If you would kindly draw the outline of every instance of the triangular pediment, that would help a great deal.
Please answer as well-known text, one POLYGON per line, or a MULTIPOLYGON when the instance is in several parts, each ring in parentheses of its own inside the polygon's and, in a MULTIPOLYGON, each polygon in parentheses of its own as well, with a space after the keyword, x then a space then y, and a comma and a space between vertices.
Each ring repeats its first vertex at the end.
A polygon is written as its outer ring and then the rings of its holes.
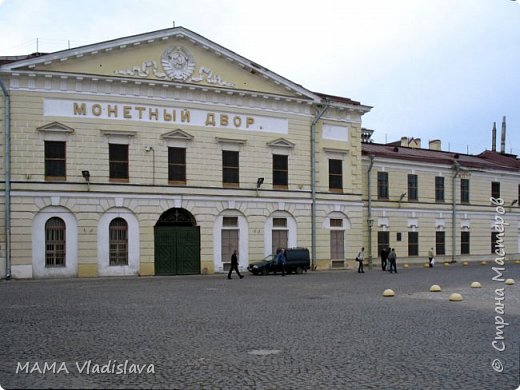
POLYGON ((273 147, 287 148, 289 149, 294 148, 295 144, 291 142, 284 138, 279 138, 277 139, 267 143, 268 146, 273 147))
POLYGON ((319 102, 320 97, 297 84, 193 32, 182 27, 176 27, 81 47, 48 54, 37 57, 5 64, 0 69, 7 71, 21 71, 44 72, 83 76, 101 76, 105 77, 144 80, 180 84, 187 84, 191 86, 219 88, 285 96, 319 102))
POLYGON ((74 129, 58 122, 53 122, 37 128, 38 131, 46 133, 55 133, 66 134, 70 134, 74 133, 74 129))
POLYGON ((162 140, 163 139, 170 140, 174 140, 189 141, 193 139, 195 137, 180 129, 177 129, 161 135, 162 140))

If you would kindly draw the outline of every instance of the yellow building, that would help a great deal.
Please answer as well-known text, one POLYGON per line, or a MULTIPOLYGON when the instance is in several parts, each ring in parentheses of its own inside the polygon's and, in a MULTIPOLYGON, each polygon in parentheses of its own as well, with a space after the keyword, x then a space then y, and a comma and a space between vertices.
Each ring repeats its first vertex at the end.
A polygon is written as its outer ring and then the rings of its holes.
MULTIPOLYGON (((370 249, 374 265, 380 266, 380 253, 385 248, 394 247, 400 262, 427 263, 429 251, 433 249, 437 261, 451 262, 460 261, 494 261, 497 257, 511 260, 520 258, 520 161, 516 156, 505 153, 505 121, 504 117, 501 151, 497 153, 494 140, 492 149, 475 156, 441 151, 441 140, 430 141, 427 148, 421 148, 421 139, 404 137, 399 141, 388 144, 363 143, 363 169, 364 175, 363 198, 366 206, 364 212, 366 244, 370 249)), ((368 140, 371 134, 367 133, 363 139, 368 140)))
POLYGON ((4 175, 2 192, 1 275, 8 278, 215 273, 227 269, 233 249, 238 249, 240 268, 273 252, 278 247, 309 247, 316 268, 343 267, 345 258, 354 256, 363 240, 364 229, 361 118, 371 108, 351 100, 313 92, 185 28, 177 27, 48 54, 1 59, 0 65, 1 96, 0 127, 7 152, 1 162, 4 175))

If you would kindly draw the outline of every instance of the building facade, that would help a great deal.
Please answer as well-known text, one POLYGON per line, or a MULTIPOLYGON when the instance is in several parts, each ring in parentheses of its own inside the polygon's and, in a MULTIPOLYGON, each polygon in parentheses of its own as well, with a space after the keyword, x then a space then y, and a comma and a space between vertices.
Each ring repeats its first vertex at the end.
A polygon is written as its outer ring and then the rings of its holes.
MULTIPOLYGON (((365 204, 363 219, 371 222, 365 225, 364 234, 371 243, 370 247, 374 263, 379 264, 380 251, 388 247, 395 248, 399 258, 409 262, 425 262, 428 257, 428 252, 432 249, 438 261, 452 262, 457 261, 475 261, 494 260, 499 254, 507 260, 520 259, 520 160, 515 156, 504 153, 505 148, 498 152, 493 148, 475 156, 442 151, 440 140, 429 141, 428 148, 421 148, 420 139, 403 137, 400 141, 388 144, 363 143, 364 196, 365 204)), ((505 121, 503 133, 505 138, 505 121)))
POLYGON ((2 277, 24 278, 194 274, 220 272, 228 268, 232 251, 238 248, 240 269, 282 247, 311 247, 314 268, 344 267, 344 261, 359 248, 364 230, 361 118, 370 108, 352 100, 312 92, 185 28, 177 27, 48 54, 2 59, 0 74, 3 92, 0 111, 1 136, 4 141, 2 217, 2 277))

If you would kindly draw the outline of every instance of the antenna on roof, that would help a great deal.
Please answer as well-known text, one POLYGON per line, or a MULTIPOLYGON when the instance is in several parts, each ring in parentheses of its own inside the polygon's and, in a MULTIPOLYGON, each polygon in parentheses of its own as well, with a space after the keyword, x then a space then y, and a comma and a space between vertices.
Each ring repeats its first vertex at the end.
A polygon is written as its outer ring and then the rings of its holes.
POLYGON ((173 28, 175 28, 175 21, 173 21, 172 24, 173 24, 173 28))

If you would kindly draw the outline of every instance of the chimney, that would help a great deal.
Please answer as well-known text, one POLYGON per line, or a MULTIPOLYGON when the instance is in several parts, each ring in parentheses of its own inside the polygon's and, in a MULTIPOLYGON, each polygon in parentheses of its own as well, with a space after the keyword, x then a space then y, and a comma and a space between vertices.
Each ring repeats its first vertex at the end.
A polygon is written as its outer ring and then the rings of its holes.
POLYGON ((400 146, 407 147, 408 147, 408 137, 401 137, 401 141, 400 146))
POLYGON ((435 139, 429 141, 429 150, 440 151, 441 151, 441 140, 437 139, 435 139))
POLYGON ((506 132, 506 118, 507 117, 503 116, 502 126, 501 141, 501 153, 505 153, 506 132))
POLYGON ((492 151, 495 152, 496 152, 496 122, 494 122, 492 132, 492 151))

